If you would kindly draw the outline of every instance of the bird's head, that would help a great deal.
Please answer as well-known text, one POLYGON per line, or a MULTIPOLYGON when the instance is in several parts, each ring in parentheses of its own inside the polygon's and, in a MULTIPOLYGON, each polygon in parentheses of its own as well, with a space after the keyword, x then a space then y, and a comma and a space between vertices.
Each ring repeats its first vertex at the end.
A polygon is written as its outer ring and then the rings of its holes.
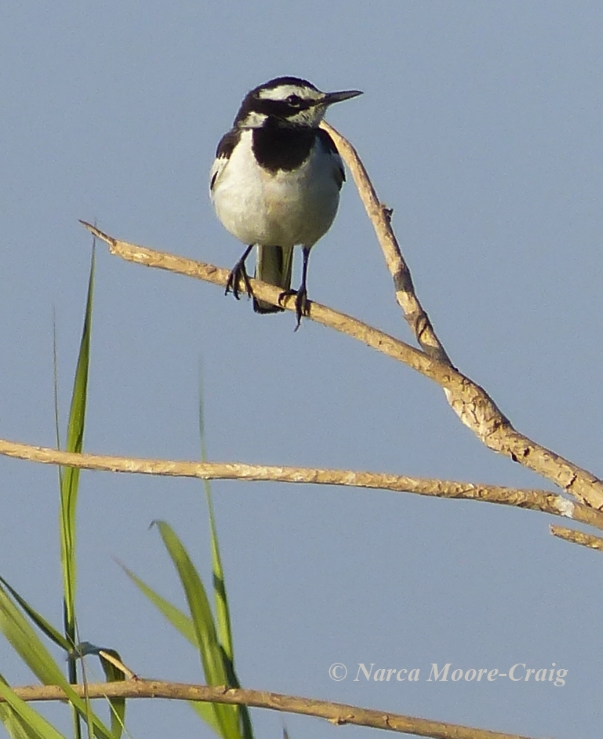
POLYGON ((242 128, 260 128, 270 125, 286 127, 297 127, 316 128, 319 124, 331 104, 352 98, 363 93, 357 90, 326 93, 321 91, 308 81, 293 77, 279 77, 255 88, 248 93, 244 99, 235 120, 235 126, 242 128))

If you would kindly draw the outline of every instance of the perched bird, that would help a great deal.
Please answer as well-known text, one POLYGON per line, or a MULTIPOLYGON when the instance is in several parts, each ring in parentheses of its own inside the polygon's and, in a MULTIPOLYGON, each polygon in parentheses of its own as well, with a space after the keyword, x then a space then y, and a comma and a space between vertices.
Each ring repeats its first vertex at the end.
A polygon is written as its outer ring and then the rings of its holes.
MULTIPOLYGON (((323 93, 308 81, 294 77, 279 77, 253 89, 244 98, 231 129, 221 139, 211 171, 210 192, 218 217, 227 230, 248 247, 230 273, 226 289, 239 299, 239 280, 243 281, 247 294, 253 297, 245 262, 254 245, 258 247, 255 278, 282 288, 281 298, 294 293, 298 328, 307 308, 307 270, 310 249, 329 229, 337 212, 340 190, 345 177, 343 165, 332 138, 319 125, 329 105, 361 95, 359 90, 323 93), (290 289, 294 246, 302 245, 303 259, 301 286, 297 291, 290 289)), ((261 313, 275 313, 284 309, 254 298, 254 311, 261 313)))

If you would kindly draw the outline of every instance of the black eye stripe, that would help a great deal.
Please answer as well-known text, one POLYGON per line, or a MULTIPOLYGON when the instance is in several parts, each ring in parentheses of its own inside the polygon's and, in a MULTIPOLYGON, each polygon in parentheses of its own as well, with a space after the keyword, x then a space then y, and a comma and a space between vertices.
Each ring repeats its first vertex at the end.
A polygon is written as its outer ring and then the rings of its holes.
MULTIPOLYGON (((303 122, 304 112, 322 104, 322 96, 316 89, 317 99, 308 99, 292 91, 286 98, 277 99, 261 96, 269 93, 271 88, 264 86, 250 91, 245 97, 234 121, 235 126, 248 125, 254 126, 266 124, 261 121, 250 119, 251 114, 255 114, 270 120, 276 124, 280 122, 286 125, 294 125, 296 121, 303 122)), ((310 85, 306 85, 310 89, 315 89, 310 85)), ((284 82, 289 82, 287 77, 284 82)), ((286 91, 280 91, 283 95, 286 91)))
POLYGON ((311 101, 300 99, 298 103, 293 106, 286 100, 280 100, 258 99, 253 104, 252 109, 259 113, 279 118, 286 118, 295 115, 301 111, 308 109, 315 105, 315 101, 311 101))

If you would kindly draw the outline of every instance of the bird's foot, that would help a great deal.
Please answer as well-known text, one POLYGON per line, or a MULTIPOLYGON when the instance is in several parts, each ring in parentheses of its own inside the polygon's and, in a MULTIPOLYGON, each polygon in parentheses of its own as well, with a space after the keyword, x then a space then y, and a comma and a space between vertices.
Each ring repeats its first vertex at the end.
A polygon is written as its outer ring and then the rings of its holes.
POLYGON ((235 265, 229 274, 226 285, 225 295, 232 291, 233 296, 238 300, 240 299, 240 293, 239 284, 242 279, 244 285, 245 291, 249 297, 253 297, 253 293, 245 265, 245 260, 241 258, 235 265))
POLYGON ((288 290, 281 293, 279 297, 279 305, 281 305, 284 299, 295 294, 295 310, 297 319, 297 323, 294 331, 297 331, 300 327, 302 316, 307 316, 309 313, 309 302, 307 298, 307 293, 306 288, 303 286, 296 290, 288 290))

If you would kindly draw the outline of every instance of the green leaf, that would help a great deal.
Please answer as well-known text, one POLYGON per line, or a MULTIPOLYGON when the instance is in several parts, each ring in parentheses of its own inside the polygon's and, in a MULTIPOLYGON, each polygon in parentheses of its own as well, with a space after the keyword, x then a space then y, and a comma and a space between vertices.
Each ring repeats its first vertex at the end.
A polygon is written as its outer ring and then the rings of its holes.
POLYGON ((15 651, 43 684, 60 686, 66 693, 69 699, 81 715, 85 716, 89 713, 94 726, 94 734, 101 739, 112 739, 110 732, 99 718, 89 710, 89 705, 74 692, 61 670, 25 617, 13 602, 4 588, 0 585, 0 629, 15 651))
MULTIPOLYGON (((73 646, 76 642, 75 596, 77 571, 76 562, 76 513, 79 487, 80 469, 68 467, 61 469, 60 514, 61 555, 64 589, 64 611, 66 636, 73 646)), ((93 247, 91 262, 83 330, 80 345, 73 387, 67 431, 66 451, 81 453, 84 435, 89 367, 92 312, 94 286, 95 252, 93 247)))
MULTIPOLYGON (((68 676, 71 683, 77 683, 77 667, 73 653, 73 647, 78 642, 75 602, 77 575, 76 544, 76 517, 80 472, 78 468, 62 467, 58 469, 60 486, 60 513, 59 517, 61 562, 63 581, 63 603, 65 636, 71 647, 68 662, 68 676)), ((75 373, 67 431, 66 451, 81 453, 83 446, 89 369, 91 329, 95 264, 95 245, 93 241, 84 323, 75 373)), ((55 370, 55 418, 57 426, 57 445, 60 449, 60 439, 58 417, 58 408, 56 342, 55 336, 54 366, 55 370)), ((81 729, 78 717, 74 712, 74 731, 75 739, 81 739, 81 729)), ((87 708, 86 719, 89 726, 91 711, 87 708)))
MULTIPOLYGON (((222 563, 219 548, 210 486, 209 481, 204 481, 205 485, 210 524, 214 599, 216 610, 216 621, 219 640, 223 647, 224 662, 227 674, 229 687, 241 688, 235 669, 230 615, 222 563)), ((244 739, 253 739, 253 730, 248 707, 244 705, 238 706, 242 732, 244 739)))
MULTIPOLYGON (((126 702, 125 698, 116 698, 109 698, 111 714, 111 728, 114 739, 120 739, 125 725, 126 702)), ((125 675, 102 655, 100 655, 101 663, 104 670, 107 682, 125 681, 125 675)), ((113 650, 109 650, 116 656, 119 657, 118 653, 113 650)))
POLYGON ((72 649, 69 644, 62 634, 57 630, 14 589, 4 578, 0 577, 0 583, 5 587, 25 613, 42 632, 52 641, 58 646, 68 652, 72 649))
MULTIPOLYGON (((207 684, 214 686, 229 685, 229 679, 226 655, 218 641, 213 616, 202 581, 186 550, 173 530, 167 523, 160 521, 155 522, 171 558, 178 572, 187 600, 193 623, 199 651, 207 684)), ((212 706, 221 730, 220 733, 223 739, 238 739, 241 735, 239 727, 240 712, 237 707, 217 703, 212 706)))
MULTIPOLYGON (((226 591, 224 574, 219 547, 209 480, 204 480, 204 484, 209 515, 211 542, 214 598, 216 610, 216 619, 220 642, 227 656, 232 664, 233 658, 233 645, 230 615, 226 591)), ((202 376, 200 376, 199 411, 199 428, 201 447, 201 458, 203 462, 207 461, 207 453, 204 414, 202 376)))
MULTIPOLYGON (((84 642, 78 645, 77 652, 82 658, 91 654, 96 655, 100 660, 107 682, 114 682, 123 681, 128 677, 133 677, 133 673, 123 662, 120 655, 116 650, 109 648, 99 647, 88 642, 84 642)), ((108 698, 111 712, 111 726, 113 735, 115 739, 120 739, 122 733, 125 726, 125 715, 126 703, 125 698, 116 698, 108 698)))
POLYGON ((181 610, 164 598, 142 580, 135 575, 129 568, 121 565, 124 572, 128 575, 141 591, 156 607, 162 614, 193 646, 197 647, 197 639, 192 619, 181 610))
POLYGON ((66 682, 61 670, 43 644, 29 623, 11 600, 4 588, 0 587, 0 629, 13 648, 25 663, 44 684, 61 684, 66 682))
POLYGON ((6 705, 0 706, 0 718, 12 739, 66 739, 60 732, 26 702, 19 698, 4 680, 0 677, 0 696, 6 701, 6 705))
MULTIPOLYGON (((196 649, 197 639, 192 619, 181 610, 165 599, 138 577, 133 572, 121 564, 123 571, 128 575, 141 591, 155 606, 162 614, 196 649)), ((189 704, 217 735, 221 733, 219 725, 212 704, 193 701, 189 704)))
MULTIPOLYGON (((223 567, 220 552, 212 498, 210 480, 204 480, 204 485, 209 516, 212 559, 212 565, 214 600, 216 612, 216 623, 219 640, 223 648, 229 684, 232 687, 240 687, 234 664, 234 651, 229 607, 223 567)), ((207 452, 205 428, 204 407, 203 377, 200 372, 199 413, 199 427, 201 447, 201 461, 207 461, 207 452)), ((253 739, 253 730, 248 707, 243 705, 239 709, 243 739, 253 739)))

